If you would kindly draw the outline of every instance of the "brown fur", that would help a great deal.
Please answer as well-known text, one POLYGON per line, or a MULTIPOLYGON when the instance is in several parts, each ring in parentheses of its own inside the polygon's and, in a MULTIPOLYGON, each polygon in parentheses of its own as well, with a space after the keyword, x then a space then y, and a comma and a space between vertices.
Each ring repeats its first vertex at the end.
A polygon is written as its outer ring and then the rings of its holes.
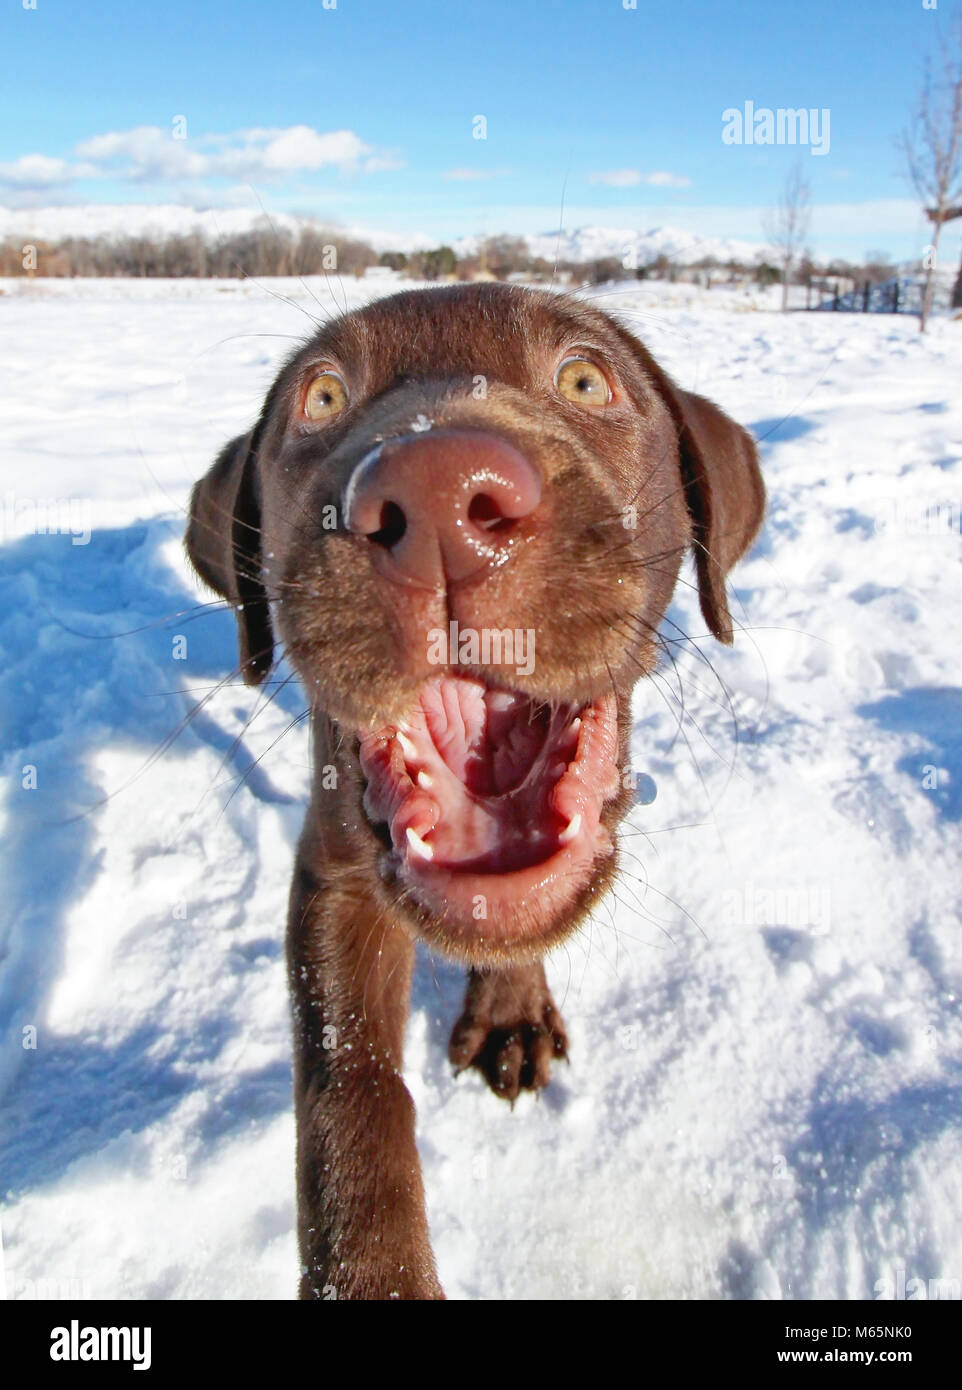
MULTIPOLYGON (((621 765, 626 766, 631 689, 657 663, 657 634, 686 550, 693 550, 704 620, 719 641, 733 640, 724 577, 750 544, 761 522, 765 499, 752 439, 709 401, 676 387, 633 336, 601 312, 562 296, 491 284, 406 292, 327 323, 282 369, 251 432, 228 445, 194 492, 186 548, 201 577, 236 606, 245 679, 257 684, 271 668, 276 631, 311 698, 315 777, 289 904, 288 961, 293 1004, 302 1297, 442 1298, 428 1236, 410 1098, 399 1075, 414 944, 418 938, 472 966, 464 1012, 452 1035, 451 1061, 480 1069, 498 1095, 546 1085, 551 1058, 566 1054, 565 1030, 546 986, 540 957, 574 928, 612 880, 614 860, 605 859, 575 903, 557 919, 541 918, 538 903, 527 905, 526 939, 509 950, 477 946, 380 877, 382 843, 364 815, 356 731, 399 718, 430 674, 411 635, 455 616, 463 627, 536 629, 538 669, 513 686, 542 700, 583 704, 613 689, 618 698, 621 765), (377 438, 404 435, 421 415, 437 428, 494 432, 524 454, 544 479, 542 504, 521 523, 513 558, 472 583, 438 594, 385 583, 358 537, 321 521, 340 506, 349 477, 377 438), (571 347, 588 348, 618 383, 617 398, 603 411, 589 411, 562 399, 554 385, 554 368, 571 347), (303 391, 319 364, 333 364, 350 384, 351 404, 342 416, 320 428, 302 418, 303 391), (337 789, 323 790, 322 768, 337 767, 337 789), (634 505, 638 525, 625 529, 625 511, 634 505)), ((614 831, 632 800, 626 789, 605 808, 604 824, 614 831)))

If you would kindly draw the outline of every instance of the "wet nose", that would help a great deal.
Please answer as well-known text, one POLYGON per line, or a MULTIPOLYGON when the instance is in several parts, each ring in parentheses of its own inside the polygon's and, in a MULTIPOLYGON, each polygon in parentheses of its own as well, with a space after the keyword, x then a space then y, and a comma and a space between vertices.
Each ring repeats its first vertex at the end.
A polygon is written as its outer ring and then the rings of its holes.
POLYGON ((508 441, 485 431, 434 430, 386 441, 364 457, 352 473, 343 498, 347 529, 370 542, 372 557, 383 574, 395 581, 435 589, 459 583, 506 561, 517 538, 518 523, 537 509, 542 493, 541 477, 535 467, 508 441))

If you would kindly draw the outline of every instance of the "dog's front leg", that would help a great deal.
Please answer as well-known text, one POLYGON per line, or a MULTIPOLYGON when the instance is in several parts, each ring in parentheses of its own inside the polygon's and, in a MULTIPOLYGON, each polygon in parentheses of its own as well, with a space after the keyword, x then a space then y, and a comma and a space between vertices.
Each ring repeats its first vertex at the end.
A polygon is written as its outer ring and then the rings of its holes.
POLYGON ((567 1057, 567 1038, 563 1021, 547 985, 543 962, 470 971, 463 1011, 452 1032, 448 1054, 458 1073, 472 1066, 482 1073, 494 1093, 514 1103, 522 1089, 539 1091, 549 1083, 552 1060, 567 1057))
POLYGON ((365 887, 345 876, 325 885, 305 861, 305 835, 294 880, 288 934, 288 961, 292 993, 295 1056, 294 1077, 297 1141, 298 1228, 302 1273, 300 1297, 324 1299, 443 1299, 430 1244, 415 1136, 414 1106, 400 1073, 414 947, 406 932, 386 918, 365 887))

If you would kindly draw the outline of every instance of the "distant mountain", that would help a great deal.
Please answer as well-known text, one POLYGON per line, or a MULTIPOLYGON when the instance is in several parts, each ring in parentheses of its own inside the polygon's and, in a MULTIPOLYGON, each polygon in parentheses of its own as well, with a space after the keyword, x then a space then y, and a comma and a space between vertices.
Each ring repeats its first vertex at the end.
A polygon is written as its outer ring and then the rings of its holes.
MULTIPOLYGON (((156 236, 184 234, 199 230, 210 239, 247 230, 266 219, 263 211, 244 208, 196 209, 180 205, 74 205, 31 210, 0 208, 0 237, 15 235, 53 241, 72 236, 86 237, 152 234, 156 236)), ((533 253, 548 260, 583 262, 614 256, 633 269, 664 255, 679 264, 689 264, 711 255, 723 262, 732 259, 753 263, 765 250, 759 243, 725 238, 704 238, 684 229, 661 227, 642 232, 624 228, 586 226, 574 229, 542 233, 525 238, 533 253)), ((429 238, 377 232, 367 228, 338 226, 337 231, 367 240, 378 249, 410 250, 437 244, 429 238)), ((269 221, 274 227, 294 230, 304 225, 326 225, 307 216, 271 212, 269 221)), ((476 253, 481 237, 467 235, 450 243, 459 256, 476 253)))
MULTIPOLYGON (((548 260, 572 261, 578 263, 611 257, 615 257, 631 269, 642 266, 662 255, 679 264, 690 264, 712 255, 722 262, 732 259, 753 264, 766 250, 762 244, 727 238, 705 238, 684 229, 660 227, 643 232, 631 229, 593 226, 585 226, 580 228, 530 235, 525 238, 533 254, 548 260)), ((465 237, 453 243, 453 249, 460 255, 475 254, 480 243, 480 237, 465 237)))
MULTIPOLYGON (((0 207, 0 236, 17 235, 33 236, 40 240, 54 241, 67 237, 118 237, 151 233, 158 236, 186 234, 199 228, 209 238, 246 231, 265 216, 262 212, 244 208, 196 209, 181 205, 104 205, 71 205, 30 210, 0 207)), ((270 220, 275 226, 295 229, 311 220, 305 217, 271 213, 270 220)))

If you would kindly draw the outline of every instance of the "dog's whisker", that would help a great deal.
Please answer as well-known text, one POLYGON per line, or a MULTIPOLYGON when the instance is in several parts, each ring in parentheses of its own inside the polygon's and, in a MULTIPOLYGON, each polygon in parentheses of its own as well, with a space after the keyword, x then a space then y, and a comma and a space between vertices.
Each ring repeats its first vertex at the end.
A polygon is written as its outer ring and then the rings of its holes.
POLYGON ((714 820, 704 753, 733 774, 717 738, 735 704, 718 671, 666 612, 685 554, 694 553, 697 591, 709 633, 727 643, 742 626, 730 614, 724 578, 751 541, 761 519, 761 489, 752 439, 708 401, 678 388, 626 327, 586 300, 492 284, 447 287, 377 299, 349 313, 342 281, 326 276, 323 290, 343 307, 280 370, 253 429, 229 443, 193 493, 186 548, 198 574, 228 601, 237 621, 245 677, 263 687, 204 795, 234 783, 220 815, 280 741, 306 721, 314 781, 291 897, 288 945, 295 1022, 299 1237, 303 1297, 441 1297, 427 1232, 410 1101, 399 1073, 415 940, 470 966, 465 1002, 449 1045, 455 1067, 476 1069, 505 1100, 548 1083, 551 1060, 567 1054, 567 1037, 540 960, 553 945, 566 948, 566 1000, 576 979, 571 942, 584 946, 579 992, 594 954, 620 979, 630 943, 665 950, 629 929, 639 919, 675 943, 649 901, 655 894, 706 935, 690 913, 657 887, 626 841, 688 827, 645 829, 629 819, 630 693, 646 677, 672 722, 669 747, 685 747, 714 820), (235 778, 221 778, 259 716, 297 675, 309 701, 235 778), (272 681, 278 633, 291 673, 272 681), (721 694, 696 670, 706 661, 721 694))

